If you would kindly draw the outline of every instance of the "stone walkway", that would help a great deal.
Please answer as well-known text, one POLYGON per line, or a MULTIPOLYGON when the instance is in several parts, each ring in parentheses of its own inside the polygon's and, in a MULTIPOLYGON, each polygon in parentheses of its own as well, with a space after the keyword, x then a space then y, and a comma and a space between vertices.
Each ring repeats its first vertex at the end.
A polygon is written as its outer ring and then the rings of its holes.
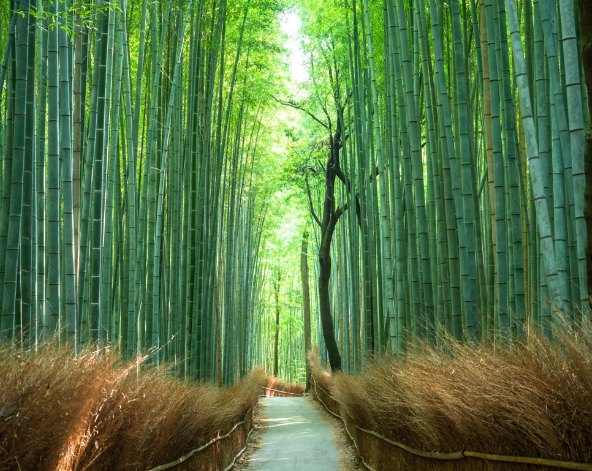
POLYGON ((260 471, 339 471, 339 457, 333 427, 321 418, 307 399, 303 397, 283 398, 261 398, 261 403, 265 405, 263 422, 267 427, 264 431, 261 438, 261 448, 255 452, 250 461, 250 469, 260 471))

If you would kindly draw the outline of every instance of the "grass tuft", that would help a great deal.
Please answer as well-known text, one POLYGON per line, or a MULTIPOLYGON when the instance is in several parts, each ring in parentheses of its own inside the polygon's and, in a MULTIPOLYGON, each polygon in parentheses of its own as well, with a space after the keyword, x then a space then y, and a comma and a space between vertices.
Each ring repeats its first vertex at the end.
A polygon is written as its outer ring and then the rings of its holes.
MULTIPOLYGON (((415 346, 401 362, 392 356, 379 357, 369 361, 361 375, 351 376, 340 373, 332 375, 321 367, 315 353, 309 356, 317 382, 335 398, 360 427, 373 430, 391 439, 425 451, 451 452, 461 450, 592 463, 592 335, 589 329, 560 333, 556 346, 546 339, 534 338, 527 344, 494 349, 481 346, 447 342, 447 353, 426 344, 415 346)), ((476 469, 474 460, 465 468, 458 462, 447 464, 454 469, 476 469)), ((483 469, 511 469, 486 462, 483 469)), ((411 459, 414 466, 420 465, 411 459)))
POLYGON ((268 377, 267 380, 266 388, 271 388, 265 390, 265 397, 274 397, 291 396, 294 394, 303 394, 305 390, 305 385, 300 383, 295 382, 288 384, 281 380, 276 377, 268 377), (276 391, 284 391, 292 394, 286 395, 282 394, 276 391))
POLYGON ((256 402, 266 381, 263 370, 255 369, 248 378, 227 389, 218 389, 210 385, 192 384, 174 379, 165 366, 158 370, 142 365, 142 373, 138 375, 141 359, 136 362, 123 362, 116 353, 107 350, 100 356, 96 350, 84 350, 75 358, 69 348, 57 348, 54 341, 41 345, 36 352, 24 352, 11 346, 0 347, 0 469, 71 470, 146 469, 173 461, 217 436, 228 432, 237 422, 241 421, 256 402))

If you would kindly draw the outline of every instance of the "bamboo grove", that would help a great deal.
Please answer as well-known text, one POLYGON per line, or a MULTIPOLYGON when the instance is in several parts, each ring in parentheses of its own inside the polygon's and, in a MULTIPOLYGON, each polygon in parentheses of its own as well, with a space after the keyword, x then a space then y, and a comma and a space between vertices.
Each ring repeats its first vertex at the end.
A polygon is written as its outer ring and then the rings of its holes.
POLYGON ((265 185, 260 183, 259 166, 269 134, 265 124, 273 110, 257 95, 276 90, 281 79, 272 66, 280 56, 278 21, 262 21, 274 17, 284 8, 276 2, 230 4, 225 1, 113 1, 81 2, 13 0, 5 8, 2 80, 2 198, 0 232, 0 293, 2 342, 14 341, 27 348, 53 336, 76 349, 89 342, 119 348, 129 359, 149 352, 153 364, 172 363, 179 376, 229 384, 251 370, 247 332, 253 318, 261 232, 265 216, 265 185))
POLYGON ((321 358, 335 370, 360 371, 366 355, 388 351, 401 357, 416 339, 445 347, 447 339, 497 346, 525 341, 533 334, 552 338, 554 329, 590 324, 584 158, 589 112, 581 47, 580 0, 333 0, 329 1, 229 0, 98 0, 94 1, 8 0, 0 16, 1 94, 0 338, 30 348, 52 337, 76 350, 87 343, 119 349, 127 359, 149 353, 152 364, 170 363, 178 376, 229 385, 259 363, 290 380, 302 377, 305 351, 317 340, 321 358), (292 7, 300 15, 310 77, 299 88, 287 86, 278 16, 292 7), (277 229, 293 203, 306 213, 286 234, 277 229), (288 109, 301 118, 298 132, 281 115, 288 109))
POLYGON ((400 356, 415 338, 444 345, 446 338, 491 345, 525 341, 532 334, 553 337, 553 329, 590 323, 586 254, 586 220, 584 216, 584 131, 590 117, 580 49, 579 5, 572 0, 449 0, 316 2, 304 0, 301 5, 311 78, 305 98, 281 100, 284 105, 300 110, 316 134, 306 142, 298 160, 308 198, 321 269, 317 290, 331 294, 320 306, 328 357, 333 369, 360 370, 364 354, 389 350, 400 356))

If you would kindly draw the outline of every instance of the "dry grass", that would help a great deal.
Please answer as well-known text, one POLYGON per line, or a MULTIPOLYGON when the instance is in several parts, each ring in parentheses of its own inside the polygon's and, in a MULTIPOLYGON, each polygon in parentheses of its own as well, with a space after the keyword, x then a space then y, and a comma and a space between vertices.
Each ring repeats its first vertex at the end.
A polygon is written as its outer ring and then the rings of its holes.
MULTIPOLYGON (((315 378, 342 406, 342 413, 349 412, 359 426, 376 431, 392 439, 421 450, 445 452, 463 450, 591 463, 592 459, 592 333, 588 330, 561 334, 560 348, 543 339, 534 339, 529 344, 494 350, 488 348, 449 343, 447 355, 425 345, 417 347, 401 363, 392 357, 377 358, 369 363, 363 373, 357 376, 331 375, 320 367, 316 356, 311 356, 315 378)), ((520 469, 486 463, 484 468, 475 465, 476 461, 465 460, 466 465, 459 462, 441 465, 456 469, 520 469)), ((418 461, 410 460, 410 466, 395 469, 411 469, 420 465, 418 461)), ((428 469, 424 462, 421 469, 428 469)))
POLYGON ((311 372, 315 379, 318 384, 326 391, 331 394, 333 394, 334 386, 334 378, 331 373, 330 369, 324 367, 321 363, 318 350, 318 346, 316 344, 312 350, 307 353, 307 358, 311 366, 311 372))
POLYGON ((305 390, 305 385, 300 383, 295 382, 288 384, 281 380, 276 377, 268 377, 266 387, 271 389, 265 389, 265 397, 275 397, 290 396, 294 394, 303 394, 305 390), (293 394, 286 395, 282 394, 276 391, 284 391, 293 394))
MULTIPOLYGON (((56 348, 51 343, 42 346, 37 353, 26 353, 10 347, 0 348, 0 469, 21 470, 89 470, 146 469, 175 460, 216 436, 228 432, 235 423, 242 420, 255 403, 266 380, 263 370, 255 370, 248 378, 231 388, 221 390, 208 385, 196 385, 175 380, 164 367, 158 371, 143 367, 142 375, 136 374, 139 363, 123 363, 114 353, 108 352, 101 356, 95 351, 85 351, 75 358, 67 348, 56 348)), ((198 468, 188 461, 189 470, 198 468)), ((198 462, 202 457, 196 456, 193 461, 198 462)))

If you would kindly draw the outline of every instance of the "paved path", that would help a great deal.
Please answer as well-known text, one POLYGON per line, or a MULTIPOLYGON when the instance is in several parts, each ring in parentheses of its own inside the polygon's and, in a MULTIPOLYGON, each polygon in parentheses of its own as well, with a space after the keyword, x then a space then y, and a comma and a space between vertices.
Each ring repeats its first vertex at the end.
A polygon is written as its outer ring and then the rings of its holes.
POLYGON ((263 421, 267 426, 261 438, 261 448, 252 456, 250 469, 258 471, 339 471, 339 457, 333 427, 321 418, 311 404, 308 399, 302 397, 286 398, 261 398, 262 403, 266 405, 263 421))

